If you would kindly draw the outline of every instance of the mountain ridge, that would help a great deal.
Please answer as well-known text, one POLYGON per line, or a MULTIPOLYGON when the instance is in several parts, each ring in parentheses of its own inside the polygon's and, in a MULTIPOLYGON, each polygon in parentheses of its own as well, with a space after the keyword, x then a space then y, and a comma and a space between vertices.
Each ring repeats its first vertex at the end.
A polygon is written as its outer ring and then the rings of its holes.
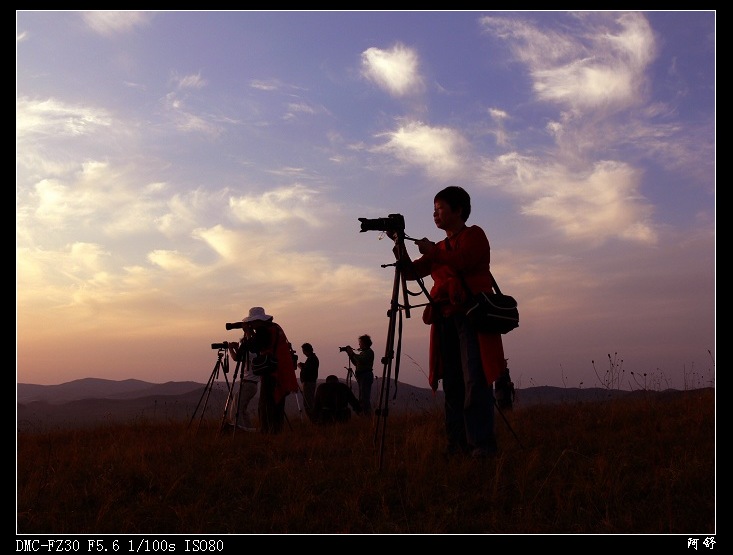
MULTIPOLYGON (((229 385, 227 381, 215 381, 209 384, 188 381, 180 382, 153 383, 132 379, 119 381, 99 378, 85 378, 54 385, 16 383, 17 405, 17 430, 39 430, 57 427, 81 427, 114 422, 144 420, 164 420, 171 421, 201 417, 204 413, 209 417, 222 418, 229 385)), ((389 389, 382 392, 383 378, 376 378, 372 390, 374 407, 379 404, 380 395, 388 394, 387 406, 392 413, 429 411, 443 408, 443 392, 390 380, 389 389)), ((627 395, 648 394, 649 391, 630 391, 595 388, 586 389, 549 386, 536 386, 516 391, 515 407, 525 407, 540 403, 556 403, 601 401, 627 395)), ((286 398, 286 411, 289 419, 304 419, 302 397, 299 393, 286 398)), ((251 406, 256 407, 256 398, 251 406)))

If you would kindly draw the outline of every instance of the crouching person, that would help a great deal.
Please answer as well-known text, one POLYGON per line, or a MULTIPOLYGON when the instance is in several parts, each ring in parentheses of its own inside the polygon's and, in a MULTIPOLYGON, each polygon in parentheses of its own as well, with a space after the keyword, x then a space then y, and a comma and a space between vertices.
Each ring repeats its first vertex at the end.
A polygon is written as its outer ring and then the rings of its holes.
POLYGON ((318 424, 326 424, 340 422, 347 422, 351 417, 351 413, 350 406, 357 414, 361 412, 361 407, 358 399, 347 385, 339 381, 338 377, 334 375, 330 375, 326 378, 326 382, 319 385, 316 391, 314 402, 314 421, 318 424))

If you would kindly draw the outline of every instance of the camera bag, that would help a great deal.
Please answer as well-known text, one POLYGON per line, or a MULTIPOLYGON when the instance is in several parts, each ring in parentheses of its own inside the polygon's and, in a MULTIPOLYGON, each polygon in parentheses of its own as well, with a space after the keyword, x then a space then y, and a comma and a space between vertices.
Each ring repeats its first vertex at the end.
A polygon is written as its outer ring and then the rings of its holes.
POLYGON ((252 372, 256 375, 260 376, 272 374, 277 370, 278 364, 277 360, 273 355, 267 354, 258 354, 252 361, 252 372))
POLYGON ((502 294, 495 281, 493 291, 477 293, 473 296, 466 311, 466 315, 477 331, 484 333, 505 334, 519 326, 518 304, 514 297, 502 294))
MULTIPOLYGON (((466 316, 479 333, 505 334, 518 327, 519 323, 518 303, 514 297, 502 293, 493 275, 489 272, 493 282, 492 290, 474 294, 468 286, 463 275, 457 272, 465 289, 470 295, 469 300, 466 304, 466 316)), ((446 249, 451 250, 450 243, 446 238, 446 249)))

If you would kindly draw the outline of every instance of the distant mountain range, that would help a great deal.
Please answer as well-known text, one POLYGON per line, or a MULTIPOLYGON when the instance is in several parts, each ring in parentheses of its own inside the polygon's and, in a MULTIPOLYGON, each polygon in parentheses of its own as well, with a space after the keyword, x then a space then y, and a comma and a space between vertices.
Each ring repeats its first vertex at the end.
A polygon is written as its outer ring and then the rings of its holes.
MULTIPOLYGON (((168 382, 160 384, 131 379, 119 381, 95 378, 85 378, 57 385, 17 384, 17 427, 18 431, 47 429, 57 427, 81 427, 106 423, 141 420, 190 420, 203 416, 220 418, 223 413, 228 387, 227 382, 215 382, 211 385, 194 382, 168 382)), ((605 400, 634 392, 596 388, 587 389, 541 386, 517 390, 515 403, 517 407, 541 403, 575 402, 605 400)), ((389 385, 387 406, 392 413, 429 411, 443 406, 443 393, 402 383, 395 384, 393 379, 389 385)), ((286 409, 289 418, 304 418, 301 394, 287 396, 286 409)), ((383 379, 377 377, 373 386, 373 405, 378 406, 383 379)), ((356 393, 356 382, 352 386, 356 393)), ((256 407, 256 399, 252 406, 256 407)))

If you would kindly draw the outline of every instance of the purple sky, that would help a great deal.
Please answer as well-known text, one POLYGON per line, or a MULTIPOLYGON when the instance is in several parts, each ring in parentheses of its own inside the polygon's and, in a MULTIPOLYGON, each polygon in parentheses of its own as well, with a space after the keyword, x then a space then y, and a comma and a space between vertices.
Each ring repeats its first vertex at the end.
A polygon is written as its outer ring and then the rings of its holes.
MULTIPOLYGON (((259 304, 281 324, 299 353, 302 342, 311 342, 321 361, 321 379, 332 372, 344 377, 348 358, 337 349, 370 333, 379 360, 385 353, 393 276, 391 242, 375 231, 360 234, 358 218, 403 214, 409 237, 443 238, 432 222, 433 194, 449 184, 463 185, 473 196, 470 223, 483 226, 492 245, 492 270, 503 290, 520 301, 520 327, 505 337, 505 350, 516 386, 602 387, 606 371, 623 372, 622 388, 689 388, 715 384, 715 12, 128 12, 18 11, 16 35, 16 370, 19 383, 56 384, 83 377, 206 382, 217 359, 210 343, 238 340, 238 332, 224 329, 259 304)), ((428 332, 417 309, 404 321, 400 380, 426 388, 428 332)))

